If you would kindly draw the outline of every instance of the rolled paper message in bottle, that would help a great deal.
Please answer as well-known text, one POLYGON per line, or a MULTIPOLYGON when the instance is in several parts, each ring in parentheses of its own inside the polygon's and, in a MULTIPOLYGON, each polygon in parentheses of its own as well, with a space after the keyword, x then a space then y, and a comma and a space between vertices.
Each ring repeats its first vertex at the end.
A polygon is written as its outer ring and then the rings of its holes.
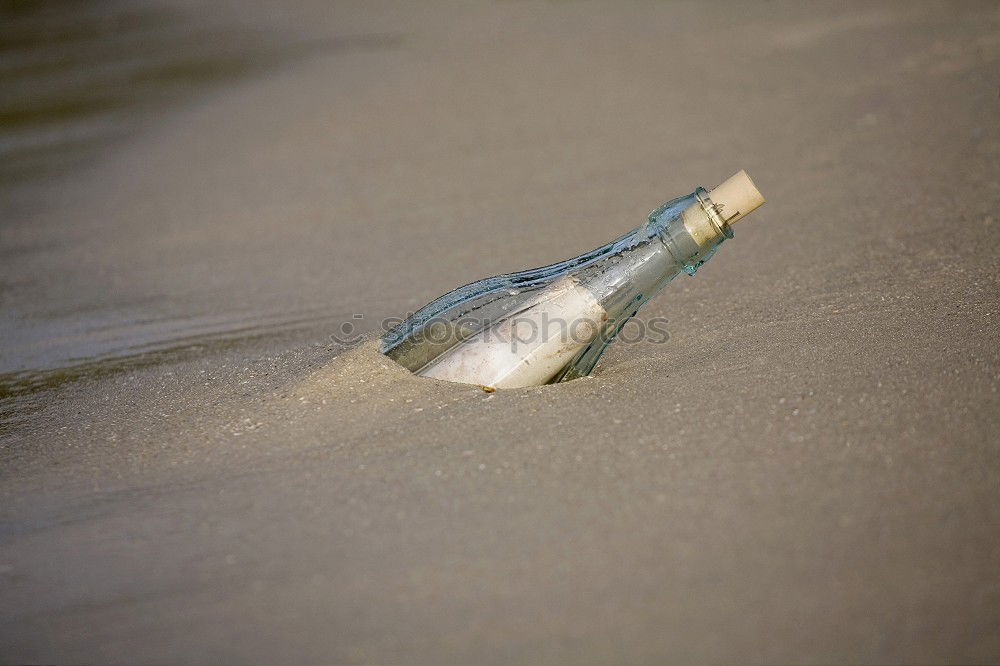
POLYGON ((629 319, 680 272, 693 275, 726 239, 733 237, 731 226, 764 203, 764 199, 745 171, 740 171, 710 191, 698 187, 692 194, 676 198, 654 210, 643 224, 601 248, 550 266, 487 278, 461 287, 428 304, 383 336, 382 352, 420 376, 500 388, 513 388, 565 381, 589 374, 606 348, 629 319))

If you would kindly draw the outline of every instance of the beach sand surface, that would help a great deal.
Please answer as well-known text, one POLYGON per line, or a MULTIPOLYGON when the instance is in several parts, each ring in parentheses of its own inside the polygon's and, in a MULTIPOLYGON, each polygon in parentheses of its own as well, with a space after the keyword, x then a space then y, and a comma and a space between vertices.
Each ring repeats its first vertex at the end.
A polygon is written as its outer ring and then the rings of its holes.
POLYGON ((1000 7, 995 3, 257 3, 157 3, 158 11, 229 27, 213 34, 255 63, 255 44, 281 55, 163 103, 124 114, 144 118, 56 175, 10 177, 0 207, 0 365, 0 661, 7 663, 339 663, 990 662, 1000 660, 1000 212, 1000 7), (570 258, 625 233, 667 199, 712 185, 745 168, 768 200, 694 277, 680 276, 639 315, 668 319, 669 342, 616 342, 591 377, 553 386, 492 392, 415 377, 376 352, 379 326, 470 280, 570 258), (342 344, 331 338, 346 321, 366 340, 342 344))

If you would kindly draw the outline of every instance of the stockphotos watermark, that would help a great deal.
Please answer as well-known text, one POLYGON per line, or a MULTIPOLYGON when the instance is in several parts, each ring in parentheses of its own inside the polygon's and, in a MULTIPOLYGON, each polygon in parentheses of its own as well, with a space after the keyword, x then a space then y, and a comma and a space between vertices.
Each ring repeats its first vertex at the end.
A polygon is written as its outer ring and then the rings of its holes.
MULTIPOLYGON (((670 339, 666 318, 656 317, 646 319, 630 318, 623 326, 617 327, 611 322, 581 317, 570 320, 557 317, 549 317, 547 312, 540 317, 516 316, 495 322, 473 317, 463 317, 455 320, 439 317, 428 319, 413 336, 419 342, 433 345, 480 336, 485 343, 510 345, 511 351, 516 352, 519 347, 532 348, 543 342, 558 341, 562 343, 588 344, 596 340, 607 342, 613 339, 625 344, 647 343, 664 344, 670 339)), ((338 332, 331 335, 329 339, 340 345, 349 346, 360 342, 367 327, 360 326, 366 316, 356 312, 351 319, 342 323, 338 332)), ((387 318, 380 321, 379 326, 383 335, 403 323, 405 318, 387 318)))

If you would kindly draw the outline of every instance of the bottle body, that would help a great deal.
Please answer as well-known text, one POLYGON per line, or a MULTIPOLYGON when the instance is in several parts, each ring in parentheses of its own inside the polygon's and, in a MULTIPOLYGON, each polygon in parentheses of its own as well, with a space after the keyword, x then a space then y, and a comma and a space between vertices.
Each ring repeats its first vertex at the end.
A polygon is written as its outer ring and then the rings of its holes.
POLYGON ((694 194, 672 200, 652 212, 646 222, 613 242, 574 258, 542 268, 492 277, 459 288, 426 305, 382 338, 382 352, 416 374, 445 380, 504 388, 512 388, 565 381, 589 374, 610 342, 630 318, 661 289, 681 272, 693 273, 732 232, 705 190, 699 188, 694 194))

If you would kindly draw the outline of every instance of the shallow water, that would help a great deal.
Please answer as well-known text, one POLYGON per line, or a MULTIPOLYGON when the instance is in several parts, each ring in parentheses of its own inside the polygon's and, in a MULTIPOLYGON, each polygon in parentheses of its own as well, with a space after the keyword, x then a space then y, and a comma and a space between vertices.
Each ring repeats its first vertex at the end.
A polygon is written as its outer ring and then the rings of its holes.
POLYGON ((51 178, 95 158, 114 140, 129 134, 142 119, 162 111, 162 105, 173 103, 198 89, 243 75, 264 63, 251 51, 253 34, 238 30, 219 32, 175 10, 142 4, 87 0, 80 2, 7 2, 1 9, 5 35, 0 47, 0 69, 4 82, 0 95, 0 183, 6 189, 19 182, 51 178))
MULTIPOLYGON (((68 377, 77 377, 105 367, 117 367, 123 359, 283 331, 344 316, 325 307, 247 303, 220 311, 194 302, 167 309, 154 295, 110 288, 98 297, 83 298, 72 291, 80 285, 59 285, 65 277, 44 271, 44 257, 51 257, 54 270, 75 261, 76 247, 92 242, 115 243, 116 238, 99 239, 101 230, 74 220, 73 197, 62 194, 137 136, 176 117, 178 110, 217 91, 296 60, 333 51, 391 48, 398 38, 383 35, 323 36, 294 35, 205 12, 196 16, 178 8, 149 3, 84 0, 77 2, 12 1, 0 5, 3 35, 0 46, 0 260, 0 398, 68 377)), ((143 233, 141 223, 131 231, 143 233)))

